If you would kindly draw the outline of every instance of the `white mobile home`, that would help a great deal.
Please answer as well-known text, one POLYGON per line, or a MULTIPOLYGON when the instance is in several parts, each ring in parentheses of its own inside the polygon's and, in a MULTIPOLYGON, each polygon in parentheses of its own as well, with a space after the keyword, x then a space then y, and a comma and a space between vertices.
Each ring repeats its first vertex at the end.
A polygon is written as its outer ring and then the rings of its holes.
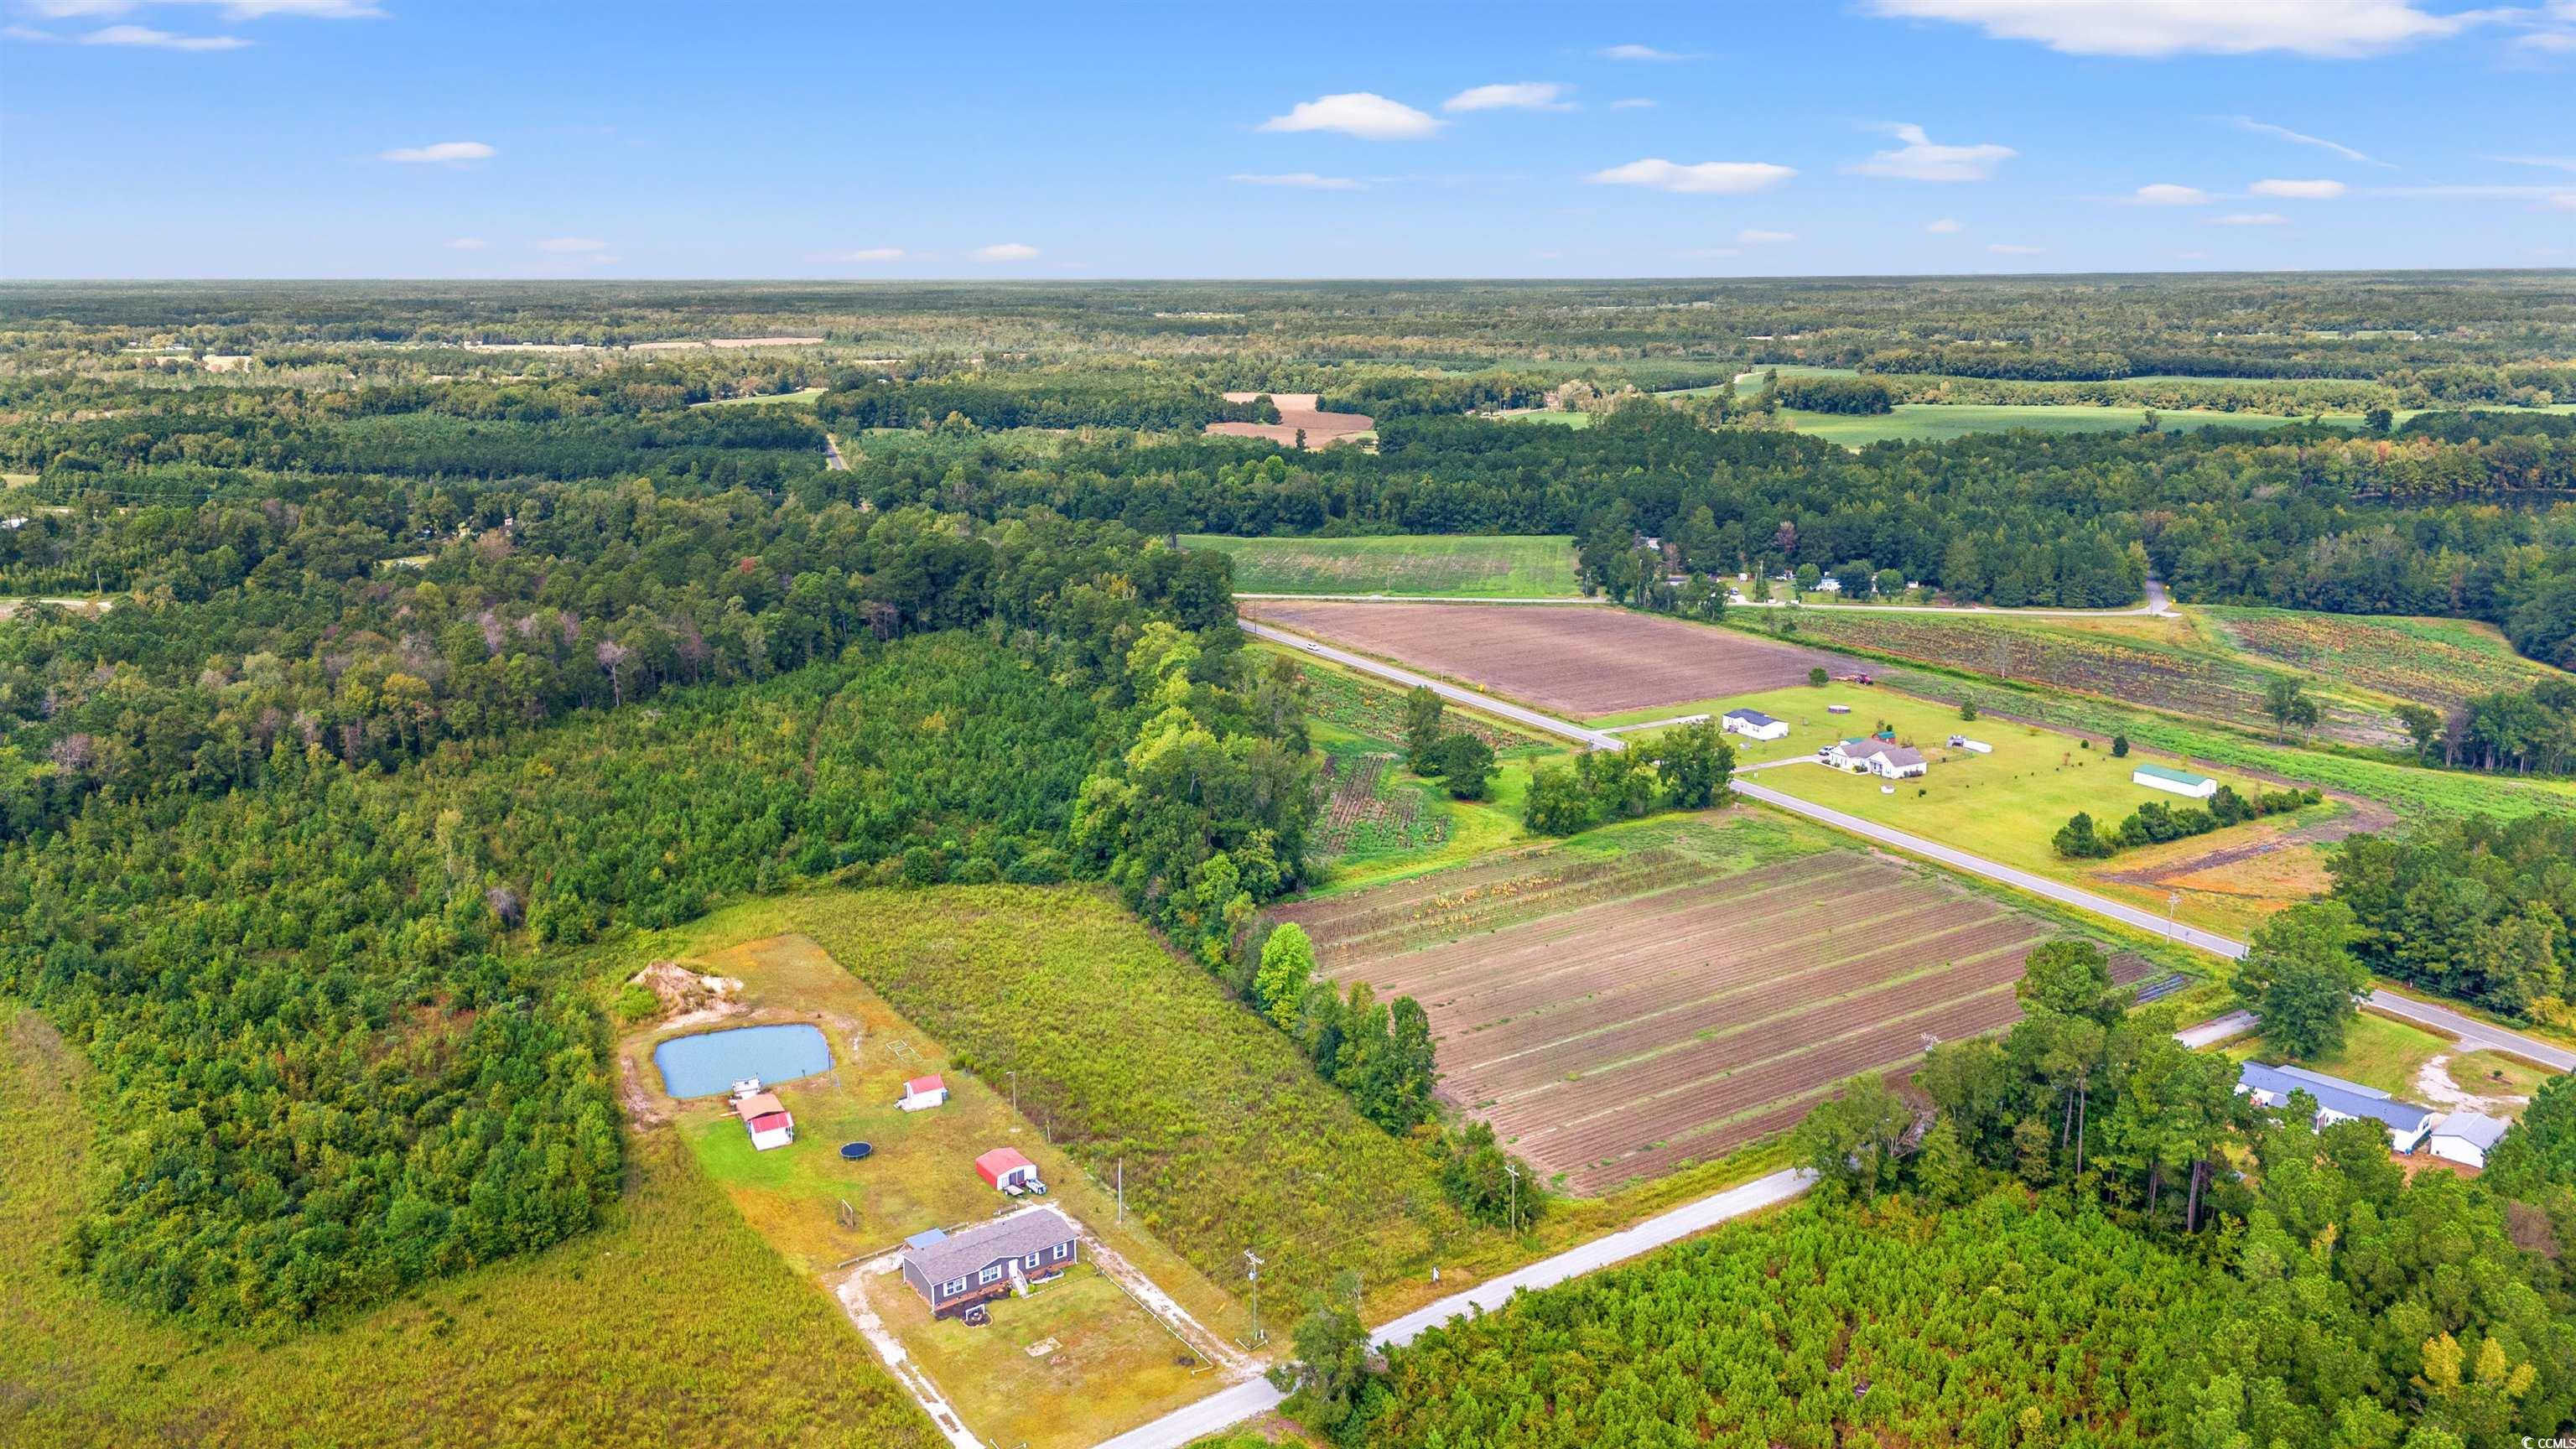
POLYGON ((2149 764, 2135 767, 2132 778, 2134 784, 2196 799, 2207 799, 2213 797, 2218 787, 2213 778, 2167 767, 2149 764))

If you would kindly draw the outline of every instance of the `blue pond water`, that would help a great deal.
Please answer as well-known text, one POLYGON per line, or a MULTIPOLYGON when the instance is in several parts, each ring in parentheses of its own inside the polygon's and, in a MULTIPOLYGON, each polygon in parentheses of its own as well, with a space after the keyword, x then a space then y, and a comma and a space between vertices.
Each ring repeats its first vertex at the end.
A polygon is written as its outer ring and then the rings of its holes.
POLYGON ((827 1039, 817 1027, 805 1024, 784 1024, 731 1029, 671 1039, 655 1047, 654 1059, 671 1097, 690 1098, 724 1094, 735 1081, 757 1077, 765 1086, 826 1072, 832 1064, 827 1039))

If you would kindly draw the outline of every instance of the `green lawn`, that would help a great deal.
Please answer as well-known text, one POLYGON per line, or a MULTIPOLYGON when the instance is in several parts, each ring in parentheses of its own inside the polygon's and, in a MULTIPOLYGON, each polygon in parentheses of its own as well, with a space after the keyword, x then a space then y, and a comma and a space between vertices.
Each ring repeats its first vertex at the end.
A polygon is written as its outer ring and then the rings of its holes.
MULTIPOLYGON (((2453 1041, 2393 1019, 2364 1012, 2351 1022, 2343 1050, 2294 1064, 2410 1100, 2422 1100, 2415 1083, 2418 1072, 2432 1058, 2457 1049, 2453 1041)), ((2225 1053, 2238 1061, 2253 1059, 2276 1065, 2294 1061, 2258 1036, 2230 1044, 2225 1053)))
POLYGON ((1235 561, 1234 585, 1238 592, 1297 594, 1381 593, 1441 597, 1579 597, 1571 538, 1561 535, 1515 536, 1402 536, 1347 538, 1249 538, 1201 534, 1182 536, 1184 547, 1222 551, 1235 561))
MULTIPOLYGON (((1750 778, 1765 786, 1970 852, 2151 908, 2164 907, 2163 892, 2098 878, 2123 863, 2059 860, 2050 844, 2054 834, 2075 812, 2087 812, 2105 829, 2113 828, 2140 804, 2153 800, 2175 806, 2192 802, 2132 783, 2131 769, 2142 763, 2179 764, 2175 758, 2138 751, 2121 760, 2071 734, 1990 717, 1963 723, 1955 707, 1877 686, 1837 684, 1821 689, 1803 686, 1640 713, 1647 719, 1749 706, 1788 722, 1792 732, 1781 741, 1757 742, 1733 736, 1740 764, 1807 759, 1834 740, 1868 734, 1884 722, 1931 761, 1925 777, 1895 783, 1894 793, 1883 793, 1884 781, 1801 762, 1758 772, 1750 778), (1995 747, 1986 756, 1946 746, 1952 732, 1995 747), (1827 712, 1832 702, 1851 705, 1847 716, 1827 712)), ((2241 928, 2243 918, 2207 916, 2216 907, 2190 899, 2178 913, 2212 929, 2241 928)), ((2265 786, 2246 777, 2221 773, 2215 778, 2246 796, 2265 786)), ((2235 838, 2224 830, 2199 838, 2213 849, 2235 838)), ((1628 716, 1614 716, 1594 724, 1636 722, 1628 716)))

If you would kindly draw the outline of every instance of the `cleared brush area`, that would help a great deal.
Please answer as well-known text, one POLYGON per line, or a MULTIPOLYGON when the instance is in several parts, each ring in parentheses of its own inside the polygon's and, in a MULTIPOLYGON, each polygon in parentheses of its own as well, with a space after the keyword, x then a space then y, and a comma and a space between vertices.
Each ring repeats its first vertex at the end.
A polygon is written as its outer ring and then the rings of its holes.
MULTIPOLYGON (((1717 1156, 1789 1126, 1836 1084, 1869 1070, 1903 1074, 1932 1043, 1999 1029, 2019 1015, 2012 989, 2027 953, 2058 929, 1914 866, 1831 847, 1783 859, 1663 845, 1606 857, 1547 847, 1345 898, 1301 903, 1277 913, 1310 931, 1322 972, 1422 1001, 1437 1041, 1444 1097, 1484 1121, 1564 1190, 1586 1196, 1717 1156)), ((2147 975, 2147 963, 2123 957, 2114 972, 2125 984, 2147 975)))

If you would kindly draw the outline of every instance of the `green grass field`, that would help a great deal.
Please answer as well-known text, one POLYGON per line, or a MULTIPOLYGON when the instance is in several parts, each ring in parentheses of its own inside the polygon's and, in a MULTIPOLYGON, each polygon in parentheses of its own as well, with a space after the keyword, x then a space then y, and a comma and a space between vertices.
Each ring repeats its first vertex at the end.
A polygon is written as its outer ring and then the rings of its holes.
POLYGON ((2420 1069, 2435 1057, 2457 1050, 2455 1042, 2392 1018, 2364 1012, 2351 1021, 2342 1050, 2301 1062, 2276 1051, 2258 1036, 2229 1044, 2225 1054, 2238 1061, 2259 1060, 2272 1065, 2291 1063, 2410 1100, 2423 1101, 2415 1083, 2420 1069))
POLYGON ((697 1169, 674 1132, 648 1132, 630 1141, 629 1185, 604 1227, 535 1256, 445 1279, 398 1302, 271 1343, 208 1338, 101 1300, 59 1269, 57 1255, 78 1206, 106 1186, 88 1152, 98 1127, 87 1113, 87 1067, 35 1014, 0 1001, 0 1225, 13 1250, 0 1257, 0 1443, 32 1449, 109 1445, 436 1446, 659 1444, 932 1446, 944 1442, 887 1376, 835 1305, 780 1261, 697 1169))
MULTIPOLYGON (((2070 862, 2057 858, 2051 844, 2055 831, 2079 810, 2112 829, 2142 802, 2189 803, 2131 782, 2134 765, 2179 762, 2141 750, 2122 760, 2067 733, 1990 717, 1963 723, 1955 707, 1879 687, 1838 684, 1819 689, 1804 686, 1672 708, 1662 714, 1681 715, 1748 705, 1790 723, 1788 737, 1763 743, 1732 736, 1740 764, 1810 760, 1819 747, 1887 725, 1931 761, 1926 775, 1882 792, 1883 781, 1803 762, 1757 772, 1748 777, 1765 786, 1995 860, 2149 907, 2164 908, 2164 891, 2099 878, 2123 862, 2070 862), (1949 749, 1944 742, 1953 731, 1995 747, 1990 755, 1949 749), (1852 706, 1847 716, 1827 712, 1834 702, 1852 706)), ((2241 929, 2247 920, 2245 903, 2193 899, 2179 913, 2210 929, 2241 929)), ((2245 796, 2265 787, 2249 778, 2221 773, 2216 778, 2245 796)), ((2206 848, 2223 847, 2249 826, 2199 837, 2206 848)), ((1635 723, 1625 715, 1593 723, 1635 723)))
POLYGON ((1236 591, 1247 593, 1318 594, 1405 594, 1432 597, 1574 597, 1580 594, 1571 539, 1565 536, 1402 536, 1350 538, 1243 538, 1221 535, 1183 535, 1184 547, 1220 551, 1234 560, 1236 591))

